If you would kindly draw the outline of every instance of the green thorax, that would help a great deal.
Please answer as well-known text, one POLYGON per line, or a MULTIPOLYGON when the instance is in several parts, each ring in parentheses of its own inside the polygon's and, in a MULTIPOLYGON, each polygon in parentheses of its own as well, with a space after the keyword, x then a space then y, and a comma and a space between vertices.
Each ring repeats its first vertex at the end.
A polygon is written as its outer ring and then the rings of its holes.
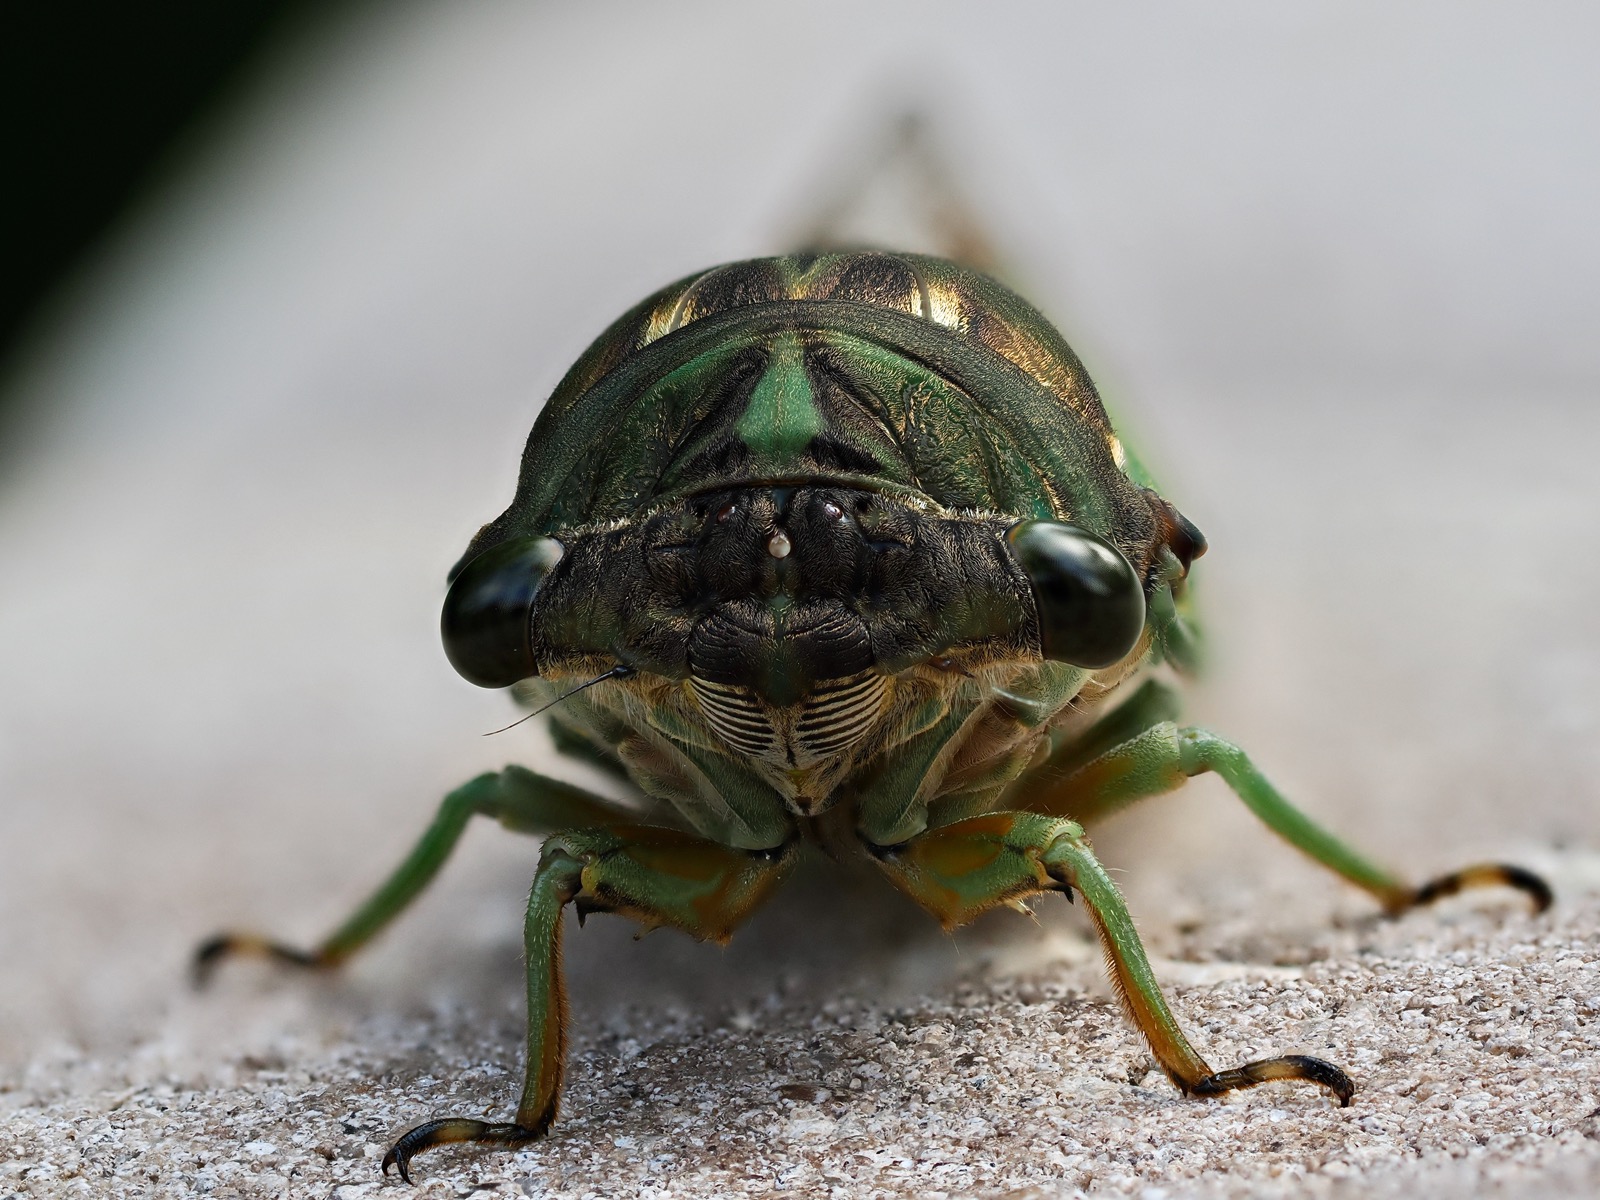
POLYGON ((616 322, 569 372, 539 417, 527 446, 515 502, 475 540, 473 552, 502 538, 625 520, 684 496, 755 482, 832 481, 949 509, 1073 521, 1110 538, 1142 569, 1156 526, 1084 367, 1052 327, 1029 305, 990 279, 940 260, 909 255, 849 254, 755 260, 717 268, 663 289, 616 322))

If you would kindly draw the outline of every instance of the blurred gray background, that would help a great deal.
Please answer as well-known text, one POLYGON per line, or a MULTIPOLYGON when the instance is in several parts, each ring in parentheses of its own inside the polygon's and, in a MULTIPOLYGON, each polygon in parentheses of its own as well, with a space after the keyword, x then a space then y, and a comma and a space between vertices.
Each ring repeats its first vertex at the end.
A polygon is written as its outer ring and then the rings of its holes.
MULTIPOLYGON (((1305 807, 1419 878, 1484 856, 1528 862, 1579 896, 1596 880, 1600 754, 1600 555, 1595 555, 1600 374, 1600 9, 1453 3, 985 4, 374 5, 350 7, 280 39, 159 186, 80 269, 10 362, 0 522, 0 1076, 22 1102, 84 1094, 183 1061, 194 1078, 253 1039, 373 1012, 515 1010, 520 900, 536 848, 477 830, 428 900, 329 996, 246 969, 198 1001, 181 984, 187 950, 214 927, 244 923, 308 941, 346 911, 411 842, 443 792, 478 770, 548 757, 532 727, 484 740, 512 710, 453 675, 436 641, 443 576, 475 528, 508 501, 527 428, 558 377, 608 321, 660 283, 717 261, 773 252, 874 152, 897 113, 920 112, 1022 287, 1081 352, 1125 429, 1214 547, 1197 570, 1217 667, 1194 712, 1237 740, 1305 807)), ((711 956, 668 934, 635 949, 620 923, 573 938, 580 1036, 637 1004, 720 1011, 799 969, 814 986, 930 988, 976 961, 872 889, 884 913, 823 894, 827 933, 792 901, 747 948, 711 956)), ((1272 843, 1212 781, 1109 827, 1100 839, 1158 953, 1179 953, 1179 930, 1230 917, 1288 937, 1370 907, 1272 843)), ((884 241, 898 237, 893 211, 870 215, 884 241)))

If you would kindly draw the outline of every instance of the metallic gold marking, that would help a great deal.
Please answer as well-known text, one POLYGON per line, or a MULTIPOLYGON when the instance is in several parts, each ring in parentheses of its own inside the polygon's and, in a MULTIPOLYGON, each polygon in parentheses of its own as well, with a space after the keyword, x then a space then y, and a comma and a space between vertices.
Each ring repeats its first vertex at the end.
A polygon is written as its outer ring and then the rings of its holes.
POLYGON ((927 290, 927 305, 924 316, 936 324, 955 329, 963 328, 961 296, 955 291, 937 284, 929 284, 927 290))

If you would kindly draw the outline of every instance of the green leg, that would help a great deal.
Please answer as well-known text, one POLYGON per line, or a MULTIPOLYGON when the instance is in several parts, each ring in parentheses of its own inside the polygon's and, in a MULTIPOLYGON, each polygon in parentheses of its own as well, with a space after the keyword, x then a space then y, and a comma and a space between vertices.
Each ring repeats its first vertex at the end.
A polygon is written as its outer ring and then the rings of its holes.
POLYGON ((557 1114, 564 1069, 566 1030, 566 1002, 561 973, 562 908, 574 901, 581 919, 590 911, 609 911, 631 916, 649 926, 672 925, 700 939, 727 941, 734 929, 779 882, 793 858, 795 842, 768 852, 739 850, 668 828, 621 826, 556 833, 546 841, 530 895, 525 924, 528 1015, 525 1085, 513 1122, 491 1123, 471 1118, 447 1118, 428 1122, 405 1133, 384 1157, 383 1171, 395 1165, 408 1183, 410 1159, 433 1146, 463 1142, 510 1148, 542 1137, 557 1114))
POLYGON ((321 968, 335 967, 359 949, 405 909, 435 877, 474 815, 490 816, 515 832, 542 835, 564 828, 612 825, 634 821, 638 818, 577 787, 512 765, 499 773, 485 773, 452 792, 444 799, 431 825, 407 857, 383 885, 338 928, 311 951, 286 946, 252 933, 225 933, 210 938, 197 949, 193 965, 197 983, 204 983, 217 963, 225 957, 242 954, 263 956, 297 966, 321 968))
POLYGON ((1268 828, 1316 861, 1372 894, 1390 915, 1470 887, 1500 884, 1527 892, 1538 912, 1551 904, 1551 890, 1540 878, 1521 868, 1503 864, 1479 864, 1456 871, 1415 888, 1373 864, 1303 814, 1281 795, 1238 747, 1203 729, 1179 727, 1165 719, 1082 765, 1065 777, 1045 785, 1028 808, 1089 823, 1099 820, 1143 798, 1173 790, 1195 775, 1214 770, 1268 828))
POLYGON ((1180 698, 1174 689, 1159 679, 1148 679, 1129 698, 1074 738, 1058 746, 1046 761, 1019 780, 1012 790, 1013 795, 1028 801, 1018 806, 1036 810, 1034 801, 1042 791, 1048 796, 1049 785, 1046 781, 1065 782, 1088 763, 1131 740, 1154 725, 1176 720, 1181 710, 1180 698))
POLYGON ((1101 941, 1116 991, 1165 1072, 1185 1095, 1212 1096, 1274 1080, 1300 1079, 1326 1086, 1346 1106, 1355 1087, 1340 1069, 1320 1059, 1297 1055, 1267 1059, 1215 1072, 1187 1041, 1162 994, 1121 895, 1092 852, 1080 826, 1066 819, 1025 812, 995 812, 934 829, 898 846, 873 848, 889 879, 948 926, 960 924, 999 904, 1020 905, 1026 897, 1043 891, 1072 889, 1081 895, 1101 941))

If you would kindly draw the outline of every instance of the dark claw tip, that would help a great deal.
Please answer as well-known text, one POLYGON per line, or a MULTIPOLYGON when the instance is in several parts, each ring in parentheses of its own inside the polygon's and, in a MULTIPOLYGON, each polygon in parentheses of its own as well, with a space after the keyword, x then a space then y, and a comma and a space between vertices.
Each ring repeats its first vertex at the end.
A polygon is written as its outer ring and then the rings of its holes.
POLYGON ((461 1143, 468 1143, 509 1148, 524 1144, 542 1135, 544 1127, 532 1128, 510 1123, 490 1124, 479 1120, 464 1118, 451 1118, 427 1122, 404 1133, 385 1154, 381 1164, 382 1173, 387 1176, 391 1166, 396 1167, 402 1180, 409 1184, 413 1182, 409 1172, 410 1160, 417 1155, 436 1146, 461 1143))
POLYGON ((203 988, 209 981, 219 960, 227 954, 230 948, 231 938, 225 935, 210 937, 196 948, 190 963, 190 974, 192 986, 198 989, 203 988))
POLYGON ((1266 1082, 1293 1080, 1302 1080, 1323 1086, 1335 1095, 1341 1108, 1349 1106, 1356 1091, 1355 1085, 1342 1069, 1322 1059, 1300 1055, 1290 1055, 1245 1064, 1240 1067, 1214 1073, 1188 1088, 1192 1094, 1200 1096, 1217 1096, 1229 1091, 1253 1087, 1266 1082))
POLYGON ((1526 869, 1503 863, 1500 868, 1504 875, 1504 881, 1506 885, 1522 891, 1530 897, 1535 914, 1547 911, 1553 903, 1554 897, 1552 889, 1542 877, 1526 869))
POLYGON ((326 955, 318 951, 305 951, 278 943, 252 933, 223 933, 209 938, 198 947, 191 962, 191 977, 196 987, 204 987, 220 960, 237 955, 250 955, 267 958, 291 966, 303 968, 321 968, 336 965, 338 958, 326 955))
POLYGON ((1351 1105, 1356 1089, 1354 1083, 1342 1069, 1324 1060, 1309 1056, 1289 1056, 1285 1061, 1294 1063, 1302 1072, 1298 1077, 1324 1086, 1334 1093, 1342 1109, 1351 1105))
POLYGON ((401 1152, 399 1145, 389 1148, 382 1160, 381 1169, 383 1176, 387 1179, 391 1167, 397 1167, 401 1180, 407 1184, 413 1184, 409 1171, 409 1154, 401 1152))
POLYGON ((1554 898, 1552 890, 1546 881, 1531 871, 1511 864, 1489 863, 1471 866, 1427 882, 1416 890, 1412 903, 1421 906, 1470 888, 1488 886, 1505 886, 1521 891, 1530 898, 1535 913, 1542 913, 1550 908, 1554 898))

